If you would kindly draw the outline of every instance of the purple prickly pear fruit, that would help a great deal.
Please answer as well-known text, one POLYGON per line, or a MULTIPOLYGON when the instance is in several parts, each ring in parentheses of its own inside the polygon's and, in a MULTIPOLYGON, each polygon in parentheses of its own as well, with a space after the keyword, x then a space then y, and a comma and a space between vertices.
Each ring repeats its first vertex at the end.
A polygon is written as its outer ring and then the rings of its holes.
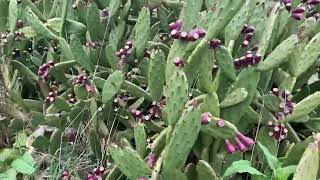
POLYGON ((242 67, 248 67, 250 65, 250 61, 247 60, 245 56, 244 56, 240 58, 241 66, 242 67))
POLYGON ((194 33, 198 34, 200 38, 201 38, 205 37, 206 33, 207 32, 203 29, 201 28, 197 28, 199 29, 194 30, 194 33))
POLYGON ((279 120, 283 120, 285 116, 282 112, 277 112, 275 115, 276 119, 279 120))
POLYGON ((95 90, 93 83, 86 83, 85 86, 88 93, 93 93, 95 90))
POLYGON ((162 110, 160 106, 160 105, 155 104, 155 105, 152 106, 149 110, 149 117, 152 119, 157 119, 161 117, 161 114, 162 110))
POLYGON ((277 96, 279 96, 280 93, 278 88, 273 88, 272 91, 273 94, 277 96))
POLYGON ((149 50, 146 48, 144 51, 144 57, 150 58, 151 55, 149 50))
POLYGON ((259 54, 255 54, 254 57, 254 63, 255 65, 259 64, 260 60, 261 62, 262 56, 259 54))
POLYGON ((58 95, 54 92, 52 91, 51 90, 46 98, 45 96, 45 100, 48 102, 54 102, 55 101, 55 97, 58 95))
POLYGON ((242 47, 246 47, 251 43, 247 40, 244 40, 242 44, 242 47))
POLYGON ((241 62, 239 58, 238 58, 234 60, 234 65, 236 69, 240 69, 241 67, 241 62))
POLYGON ((94 174, 90 174, 92 173, 88 174, 87 179, 88 180, 95 180, 95 178, 94 174))
POLYGON ((105 169, 102 165, 101 167, 95 168, 93 170, 93 174, 95 177, 100 176, 102 176, 104 173, 105 169))
POLYGON ((136 180, 150 180, 147 178, 141 177, 136 180))
POLYGON ((67 170, 65 170, 62 175, 62 179, 65 180, 71 180, 72 177, 69 171, 67 170))
POLYGON ((174 62, 175 66, 180 67, 184 67, 185 65, 185 61, 181 58, 177 57, 179 58, 175 58, 174 62))
POLYGON ((169 24, 169 29, 172 30, 180 30, 182 26, 182 20, 178 20, 169 24))
POLYGON ((124 59, 128 57, 131 53, 131 51, 133 47, 133 42, 131 41, 127 41, 123 49, 122 47, 117 53, 116 51, 116 56, 120 58, 120 59, 124 59))
POLYGON ((250 54, 246 54, 245 59, 245 61, 247 61, 249 65, 254 65, 253 61, 254 59, 254 57, 252 53, 248 53, 250 54))
POLYGON ((210 112, 204 112, 201 116, 201 123, 202 125, 206 125, 210 123, 211 122, 212 116, 210 112))
POLYGON ((188 39, 187 37, 188 41, 195 41, 199 39, 200 38, 199 34, 198 34, 194 32, 190 32, 188 35, 188 39))
POLYGON ((256 29, 252 26, 248 26, 244 31, 245 34, 249 33, 253 33, 255 30, 256 29))
POLYGON ((216 49, 220 47, 221 45, 221 41, 218 39, 214 39, 210 41, 210 46, 212 49, 216 49))
POLYGON ((109 14, 108 10, 105 8, 102 10, 102 12, 101 16, 103 17, 107 17, 109 14))
POLYGON ((292 1, 293 0, 283 0, 283 2, 285 6, 288 11, 291 11, 292 1))
POLYGON ((251 41, 253 37, 253 33, 247 33, 245 36, 245 40, 251 42, 251 41))
POLYGON ((181 32, 179 38, 181 40, 188 40, 188 33, 186 32, 181 32))
POLYGON ((68 94, 68 102, 72 104, 75 104, 77 101, 74 94, 68 94))
POLYGON ((247 151, 247 147, 242 143, 238 137, 235 138, 237 148, 242 152, 243 152, 247 151))
POLYGON ((292 14, 303 14, 305 12, 305 8, 303 7, 297 7, 296 9, 292 10, 292 14))
POLYGON ((18 29, 22 29, 24 27, 24 23, 23 20, 18 20, 17 23, 17 27, 18 29))
POLYGON ((156 165, 157 159, 156 155, 154 154, 150 154, 147 158, 147 163, 150 168, 152 168, 156 165))
POLYGON ((225 126, 225 121, 223 119, 219 119, 218 121, 217 119, 216 125, 221 128, 225 126))
POLYGON ((131 41, 127 41, 126 43, 127 47, 128 45, 131 50, 133 47, 133 42, 131 41))
POLYGON ((170 32, 171 37, 175 39, 179 39, 180 37, 181 32, 178 30, 175 29, 170 32))
POLYGON ((226 138, 225 143, 227 151, 229 154, 233 154, 236 150, 235 146, 227 139, 226 138))
POLYGON ((293 18, 297 20, 302 20, 304 18, 304 14, 302 13, 294 13, 290 16, 293 18))
POLYGON ((135 109, 134 108, 131 112, 131 113, 134 117, 139 118, 143 117, 143 115, 142 111, 135 109))
POLYGON ((248 25, 246 23, 241 31, 241 33, 244 33, 248 27, 248 25))
POLYGON ((41 78, 44 80, 47 80, 48 79, 49 71, 52 66, 54 66, 54 62, 48 62, 50 63, 46 63, 40 66, 38 71, 38 75, 42 77, 41 78))
POLYGON ((254 140, 248 137, 243 135, 242 133, 238 133, 237 136, 242 143, 246 146, 249 147, 253 145, 254 144, 254 140))
POLYGON ((212 67, 212 73, 216 73, 218 71, 219 67, 218 66, 214 64, 212 67))
POLYGON ((277 125, 270 121, 268 123, 269 127, 273 130, 270 132, 269 131, 269 135, 274 137, 275 139, 279 140, 279 141, 284 139, 287 136, 288 130, 286 129, 284 124, 277 125))
POLYGON ((318 5, 320 2, 320 0, 308 0, 307 3, 309 5, 318 5))

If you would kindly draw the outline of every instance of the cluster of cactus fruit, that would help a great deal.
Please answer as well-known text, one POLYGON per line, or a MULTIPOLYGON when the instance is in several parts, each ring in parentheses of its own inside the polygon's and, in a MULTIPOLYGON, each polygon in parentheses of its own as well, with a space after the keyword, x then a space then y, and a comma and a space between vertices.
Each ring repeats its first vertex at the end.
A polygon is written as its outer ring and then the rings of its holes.
POLYGON ((4 163, 4 151, 0 150, 0 179, 9 179, 18 174, 39 178, 43 174, 50 174, 51 179, 124 180, 193 180, 246 179, 311 180, 319 178, 319 149, 320 135, 313 132, 320 132, 320 82, 317 76, 320 64, 320 0, 285 0, 279 1, 263 0, 90 0, 0 0, 0 69, 1 75, 0 112, 6 116, 0 119, 0 128, 8 127, 13 138, 21 140, 21 132, 26 136, 23 142, 16 142, 12 149, 18 144, 35 156, 39 154, 50 155, 37 163, 37 167, 46 167, 35 173, 35 167, 27 163, 4 163))
POLYGON ((186 41, 195 41, 201 38, 205 37, 206 33, 206 32, 204 29, 200 28, 193 30, 192 30, 189 32, 181 31, 182 25, 182 20, 178 20, 169 24, 169 29, 171 30, 170 34, 172 38, 177 39, 183 40, 186 41))

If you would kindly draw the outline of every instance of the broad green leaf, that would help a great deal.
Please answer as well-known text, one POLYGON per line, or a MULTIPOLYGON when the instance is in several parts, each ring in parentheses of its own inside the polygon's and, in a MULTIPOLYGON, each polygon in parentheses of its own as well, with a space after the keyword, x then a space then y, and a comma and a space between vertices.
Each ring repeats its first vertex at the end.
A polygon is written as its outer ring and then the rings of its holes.
POLYGON ((136 54, 139 59, 143 58, 144 54, 144 51, 147 45, 148 39, 149 41, 150 31, 150 13, 148 8, 143 8, 139 14, 135 29, 135 44, 136 54))
POLYGON ((52 134, 50 138, 49 154, 50 153, 53 157, 57 151, 60 147, 61 143, 61 139, 62 133, 59 129, 55 129, 55 130, 52 134))
POLYGON ((216 50, 215 53, 215 57, 219 66, 220 66, 221 72, 227 77, 231 80, 234 81, 236 80, 236 73, 234 65, 234 61, 232 56, 228 49, 226 47, 222 46, 216 50))
POLYGON ((139 154, 143 159, 146 153, 147 145, 147 134, 145 129, 145 125, 143 124, 137 124, 134 128, 134 137, 136 144, 136 149, 139 154))
POLYGON ((111 74, 105 82, 102 93, 102 102, 105 103, 106 103, 112 99, 119 91, 121 87, 124 80, 124 76, 121 71, 115 71, 115 72, 111 74))
POLYGON ((246 88, 239 88, 232 92, 220 103, 220 107, 223 108, 235 105, 243 101, 247 97, 248 93, 245 89, 246 88))
POLYGON ((318 170, 319 166, 319 149, 318 144, 314 143, 310 143, 305 150, 298 164, 296 169, 292 180, 313 180, 317 179, 318 170))
POLYGON ((16 147, 22 147, 26 145, 28 137, 26 133, 23 131, 24 132, 17 133, 16 138, 14 145, 16 147))
POLYGON ((151 56, 151 61, 149 66, 148 83, 150 93, 152 96, 153 100, 157 101, 161 98, 165 82, 165 56, 163 52, 161 51, 154 51, 151 56))
POLYGON ((19 69, 20 74, 21 72, 21 76, 25 76, 27 78, 33 81, 38 81, 39 79, 37 75, 33 73, 30 69, 20 62, 15 60, 13 60, 12 63, 12 65, 16 67, 18 69, 19 69))
MULTIPOLYGON (((245 109, 249 106, 255 94, 260 75, 260 73, 256 71, 252 68, 247 68, 243 70, 242 70, 237 77, 237 82, 236 80, 232 86, 231 84, 232 90, 234 90, 240 88, 245 88, 245 89, 248 93, 246 99, 239 103, 233 106, 228 107, 222 110, 221 113, 221 117, 231 122, 232 123, 237 123, 245 113, 245 109)), ((226 89, 221 89, 221 92, 217 91, 219 96, 219 93, 224 93, 224 91, 227 91, 230 86, 229 84, 222 84, 227 86, 226 89)), ((224 81, 227 81, 226 78, 223 78, 224 81)))
POLYGON ((58 40, 59 42, 60 48, 61 46, 61 51, 60 62, 71 61, 73 58, 74 60, 73 55, 69 46, 68 42, 63 38, 59 38, 58 40))
POLYGON ((117 56, 116 55, 116 51, 117 50, 113 49, 112 45, 107 45, 109 46, 106 46, 105 50, 106 54, 106 58, 107 58, 109 64, 113 70, 117 70, 118 68, 118 62, 119 60, 117 56))
POLYGON ((6 162, 14 160, 14 159, 19 157, 20 156, 20 152, 16 149, 9 149, 8 148, 0 150, 0 162, 6 162))
POLYGON ((317 59, 320 54, 320 33, 319 33, 313 37, 306 46, 302 52, 299 59, 298 60, 296 69, 293 69, 293 75, 297 77, 301 75, 303 73, 307 71, 310 66, 312 66, 317 59))
POLYGON ((209 163, 203 160, 200 160, 197 165, 196 169, 198 173, 198 180, 203 180, 208 179, 217 180, 218 178, 215 171, 214 170, 209 163))
POLYGON ((297 166, 295 165, 291 165, 293 166, 289 166, 281 168, 280 168, 275 172, 275 176, 277 180, 287 180, 291 174, 293 174, 295 171, 297 166))
MULTIPOLYGON (((198 15, 201 9, 203 1, 201 0, 193 1, 195 0, 187 0, 183 2, 183 7, 181 11, 179 19, 181 19, 183 23, 182 28, 183 31, 189 32, 195 26, 199 16, 198 15)), ((171 77, 177 70, 173 62, 175 58, 180 57, 184 57, 187 52, 187 50, 185 42, 181 42, 180 40, 175 40, 171 47, 170 51, 167 57, 166 74, 166 81, 169 82, 171 77)))
POLYGON ((8 19, 9 21, 9 29, 12 33, 13 32, 15 31, 18 18, 18 5, 17 0, 10 0, 9 5, 9 15, 8 19))
POLYGON ((78 36, 73 35, 71 36, 70 49, 72 50, 73 56, 77 61, 79 65, 89 72, 93 72, 92 65, 93 67, 92 63, 89 58, 87 54, 86 54, 80 41, 77 37, 78 36))
MULTIPOLYGON (((248 20, 250 16, 253 12, 251 12, 255 10, 256 9, 252 7, 254 7, 256 3, 256 0, 247 0, 245 3, 237 13, 231 20, 225 29, 225 38, 226 42, 229 42, 231 40, 236 40, 240 34, 243 27, 248 20)), ((206 2, 207 4, 207 1, 206 2)))
MULTIPOLYGON (((81 23, 76 21, 70 20, 67 19, 65 22, 65 27, 68 33, 75 34, 80 33, 84 33, 86 31, 86 27, 85 25, 81 23)), ((53 19, 49 19, 45 25, 58 33, 60 33, 62 28, 62 18, 51 18, 53 19)))
POLYGON ((117 15, 119 8, 121 5, 121 1, 117 0, 110 0, 109 7, 110 7, 110 11, 109 15, 111 19, 112 18, 117 15))
POLYGON ((25 153, 22 157, 15 160, 11 163, 11 165, 17 172, 29 175, 33 174, 35 172, 36 168, 34 167, 36 163, 35 162, 33 158, 30 153, 25 153))
POLYGON ((26 17, 27 21, 31 26, 34 31, 40 34, 49 39, 58 39, 59 37, 49 30, 37 17, 30 9, 31 8, 27 8, 26 11, 26 17))
POLYGON ((186 110, 181 116, 174 128, 171 135, 170 140, 167 144, 166 148, 166 153, 163 159, 163 165, 164 171, 169 171, 176 168, 178 169, 183 167, 190 152, 195 143, 199 133, 201 126, 199 119, 201 115, 201 111, 196 108, 191 110, 186 110))
POLYGON ((61 11, 61 22, 59 32, 60 32, 60 36, 62 37, 64 36, 65 26, 65 22, 67 15, 68 8, 68 4, 69 4, 73 1, 65 0, 64 0, 62 4, 61 11))
POLYGON ((67 111, 67 112, 71 111, 71 108, 68 102, 63 98, 59 96, 55 98, 54 105, 56 108, 62 111, 67 111))
POLYGON ((265 22, 264 25, 265 28, 260 40, 259 44, 259 48, 258 53, 260 53, 263 57, 266 53, 267 49, 269 45, 273 30, 274 30, 277 18, 279 14, 279 12, 280 2, 276 2, 278 3, 275 3, 270 13, 269 12, 269 16, 265 22))
MULTIPOLYGON (((259 128, 259 131, 257 139, 258 141, 263 142, 264 146, 268 149, 271 154, 275 156, 278 152, 278 145, 277 147, 278 142, 274 137, 269 135, 270 129, 269 127, 264 127, 266 126, 259 128)), ((264 157, 264 154, 260 151, 256 151, 262 159, 266 159, 264 157)))
POLYGON ((296 104, 293 114, 289 116, 284 120, 288 121, 293 121, 303 117, 309 114, 310 113, 316 108, 320 105, 320 91, 316 92, 303 99, 303 100, 296 104))
POLYGON ((1 32, 5 31, 7 22, 8 12, 8 1, 6 0, 0 0, 0 32, 1 32))
POLYGON ((9 169, 4 172, 0 173, 0 179, 3 180, 16 180, 17 173, 15 169, 13 168, 11 168, 9 169))
POLYGON ((113 144, 109 147, 109 151, 115 163, 122 172, 129 178, 133 180, 138 178, 141 177, 145 177, 150 175, 151 174, 151 170, 147 165, 144 160, 140 157, 138 153, 130 147, 128 146, 123 147, 125 148, 121 148, 113 144))
POLYGON ((149 93, 145 90, 139 86, 126 80, 125 80, 122 87, 123 89, 131 94, 135 97, 139 98, 143 97, 146 99, 144 100, 152 101, 152 97, 151 97, 150 93, 149 93))
POLYGON ((188 179, 186 174, 181 172, 181 170, 177 169, 171 169, 167 171, 162 171, 161 175, 162 179, 182 180, 186 180, 188 179))
POLYGON ((258 65, 257 69, 261 71, 265 71, 273 69, 279 66, 283 63, 287 61, 288 61, 289 58, 288 57, 295 49, 298 42, 298 36, 295 34, 293 34, 279 45, 277 47, 275 50, 273 50, 271 54, 267 56, 267 58, 262 62, 258 65))
POLYGON ((87 7, 87 16, 86 14, 87 21, 87 25, 88 31, 90 35, 91 41, 99 41, 103 39, 104 37, 104 33, 105 29, 103 25, 102 25, 100 21, 100 17, 99 10, 96 4, 93 1, 89 7, 87 7))
POLYGON ((226 170, 223 176, 223 177, 227 177, 232 175, 236 173, 242 173, 246 172, 253 175, 265 176, 265 175, 256 169, 252 167, 250 161, 246 160, 241 160, 233 162, 231 166, 226 170))
POLYGON ((198 1, 190 0, 185 0, 183 8, 180 14, 180 19, 181 19, 183 23, 182 28, 183 31, 190 31, 198 21, 199 16, 199 12, 203 3, 203 0, 196 0, 198 1))
MULTIPOLYGON (((41 151, 47 151, 48 148, 50 143, 49 144, 49 139, 41 135, 38 136, 37 135, 32 143, 32 148, 33 146, 36 150, 41 151)), ((48 117, 45 119, 49 119, 48 117)))
POLYGON ((101 150, 101 146, 100 139, 97 132, 94 130, 93 129, 90 133, 89 138, 89 142, 91 149, 91 150, 93 153, 94 158, 97 159, 101 158, 102 153, 101 150))
POLYGON ((263 152, 266 157, 267 161, 269 165, 273 171, 276 171, 281 165, 280 161, 276 158, 278 157, 273 156, 269 151, 262 143, 258 141, 258 144, 260 148, 261 148, 263 152))

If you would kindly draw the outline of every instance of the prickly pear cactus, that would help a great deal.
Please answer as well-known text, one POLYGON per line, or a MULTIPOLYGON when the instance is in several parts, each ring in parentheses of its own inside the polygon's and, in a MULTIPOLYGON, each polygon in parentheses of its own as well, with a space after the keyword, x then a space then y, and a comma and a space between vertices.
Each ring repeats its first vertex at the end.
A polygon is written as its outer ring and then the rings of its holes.
POLYGON ((0 0, 0 179, 30 178, 35 179, 68 179, 147 180, 262 179, 297 180, 304 179, 308 180, 319 179, 319 136, 313 132, 320 132, 320 83, 319 79, 320 53, 320 0, 314 0, 178 0, 0 0))

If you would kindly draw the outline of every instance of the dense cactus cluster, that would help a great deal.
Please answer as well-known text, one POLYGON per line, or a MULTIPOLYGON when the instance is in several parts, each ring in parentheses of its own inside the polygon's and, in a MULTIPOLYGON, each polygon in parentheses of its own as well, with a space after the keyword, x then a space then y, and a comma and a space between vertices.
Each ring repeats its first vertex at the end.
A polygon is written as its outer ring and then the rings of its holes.
POLYGON ((320 64, 320 0, 283 0, 279 1, 263 0, 65 0, 0 0, 0 149, 0 180, 28 179, 142 180, 203 180, 240 179, 313 180, 319 179, 319 166, 320 96, 319 68, 320 64))

